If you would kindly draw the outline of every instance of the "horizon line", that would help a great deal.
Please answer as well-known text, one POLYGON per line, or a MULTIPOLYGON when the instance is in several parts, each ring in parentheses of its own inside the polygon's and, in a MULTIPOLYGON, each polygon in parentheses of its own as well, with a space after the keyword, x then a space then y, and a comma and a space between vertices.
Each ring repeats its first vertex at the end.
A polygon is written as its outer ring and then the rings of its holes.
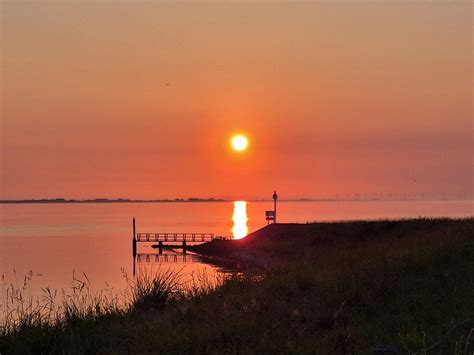
MULTIPOLYGON (((206 198, 201 198, 191 197, 189 198, 176 198, 172 199, 168 198, 144 199, 120 198, 95 198, 77 199, 73 198, 69 199, 63 198, 38 198, 16 199, 0 199, 0 204, 40 204, 47 203, 52 204, 99 203, 186 203, 209 202, 232 202, 236 201, 257 202, 272 202, 273 198, 249 198, 245 199, 231 198, 216 198, 212 197, 206 198)), ((359 196, 333 197, 292 198, 279 199, 278 202, 370 202, 384 202, 397 201, 401 202, 420 201, 473 201, 473 198, 465 196, 461 198, 459 196, 455 197, 444 196, 430 197, 411 196, 407 195, 402 197, 398 196, 367 197, 359 196)))

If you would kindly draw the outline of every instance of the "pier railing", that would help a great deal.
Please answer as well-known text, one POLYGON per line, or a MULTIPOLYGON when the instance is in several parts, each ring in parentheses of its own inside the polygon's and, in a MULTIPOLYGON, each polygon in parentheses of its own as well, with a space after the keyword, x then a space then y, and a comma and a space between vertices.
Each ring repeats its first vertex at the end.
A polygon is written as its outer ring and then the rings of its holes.
POLYGON ((204 242, 211 241, 215 239, 214 233, 136 233, 136 241, 139 242, 204 242))

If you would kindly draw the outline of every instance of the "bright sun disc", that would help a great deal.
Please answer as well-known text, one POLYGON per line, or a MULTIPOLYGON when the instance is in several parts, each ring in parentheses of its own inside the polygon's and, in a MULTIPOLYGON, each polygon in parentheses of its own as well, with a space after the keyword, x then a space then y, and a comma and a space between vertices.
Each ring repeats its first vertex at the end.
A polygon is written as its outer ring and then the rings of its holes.
POLYGON ((242 135, 237 135, 233 137, 231 141, 232 148, 237 151, 242 151, 246 149, 248 145, 248 141, 246 137, 242 135))

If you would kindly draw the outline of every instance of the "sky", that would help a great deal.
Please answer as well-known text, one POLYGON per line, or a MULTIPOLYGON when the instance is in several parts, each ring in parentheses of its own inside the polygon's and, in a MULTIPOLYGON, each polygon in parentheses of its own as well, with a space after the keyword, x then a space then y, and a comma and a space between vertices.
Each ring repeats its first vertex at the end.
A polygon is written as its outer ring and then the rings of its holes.
POLYGON ((215 197, 240 199, 270 197, 275 188, 287 199, 366 193, 422 193, 434 195, 444 192, 472 198, 474 189, 473 90, 473 6, 471 2, 393 1, 362 1, 276 2, 263 0, 240 2, 127 2, 91 1, 1 2, 1 54, 0 199, 57 198, 164 198, 215 197), (234 133, 246 133, 250 143, 246 152, 231 151, 229 141, 234 133))

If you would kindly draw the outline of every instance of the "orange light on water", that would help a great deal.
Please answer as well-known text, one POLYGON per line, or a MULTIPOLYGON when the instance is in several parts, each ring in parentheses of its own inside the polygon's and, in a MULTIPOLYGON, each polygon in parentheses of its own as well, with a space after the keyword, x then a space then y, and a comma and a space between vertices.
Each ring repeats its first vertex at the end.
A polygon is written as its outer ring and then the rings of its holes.
POLYGON ((248 219, 247 214, 247 208, 246 210, 247 202, 245 201, 234 201, 234 207, 232 219, 234 223, 232 230, 234 240, 235 239, 241 239, 245 237, 248 233, 248 228, 247 223, 248 219))

